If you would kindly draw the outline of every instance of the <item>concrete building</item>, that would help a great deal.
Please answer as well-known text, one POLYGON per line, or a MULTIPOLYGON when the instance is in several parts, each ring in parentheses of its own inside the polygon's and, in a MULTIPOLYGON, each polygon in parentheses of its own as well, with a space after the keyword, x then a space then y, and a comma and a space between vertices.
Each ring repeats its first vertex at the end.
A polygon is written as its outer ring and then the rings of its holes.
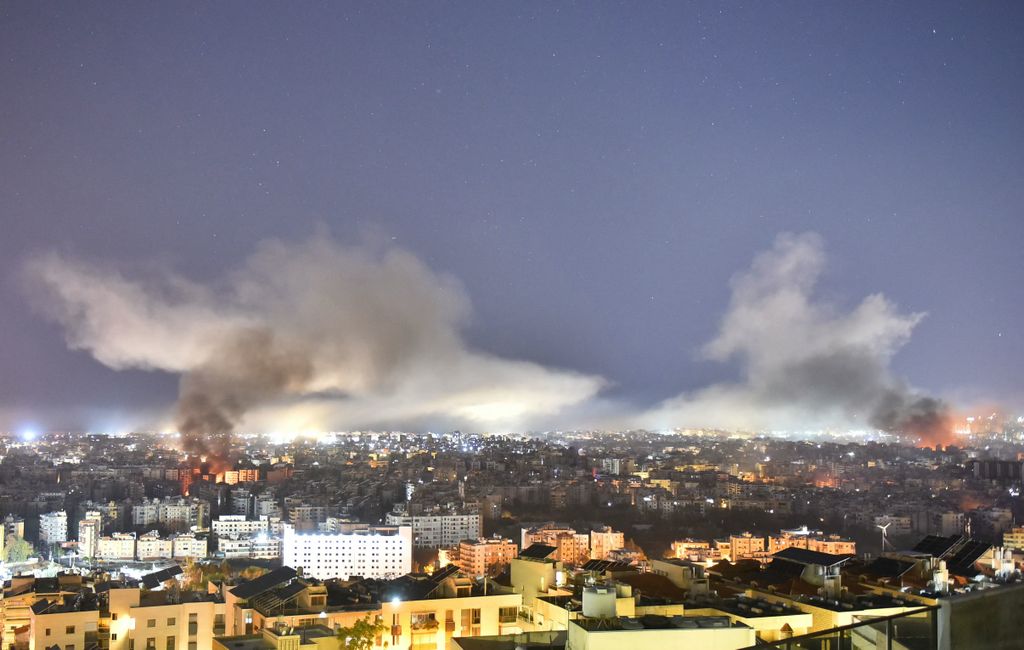
POLYGON ((649 648, 700 648, 704 650, 736 650, 753 646, 757 641, 754 629, 742 623, 732 622, 726 616, 679 616, 672 618, 667 626, 653 625, 646 618, 618 617, 605 619, 584 617, 570 622, 566 647, 575 650, 645 650, 649 648))
POLYGON ((474 577, 499 574, 518 554, 518 547, 511 539, 495 538, 482 538, 475 540, 464 540, 459 544, 457 556, 455 563, 464 574, 474 577))
POLYGON ((3 535, 6 539, 7 536, 13 536, 19 538, 24 538, 25 530, 24 519, 11 514, 8 514, 3 521, 3 535))
POLYGON ((193 534, 179 534, 171 537, 172 547, 172 556, 174 559, 193 558, 202 558, 206 556, 208 552, 208 540, 204 537, 198 537, 193 534))
POLYGON ((136 544, 136 556, 139 560, 158 559, 169 559, 173 557, 173 542, 169 539, 162 539, 156 531, 152 531, 139 537, 136 544))
POLYGON ((768 555, 765 538, 761 536, 755 536, 748 532, 738 535, 732 535, 726 540, 716 540, 716 545, 723 558, 727 558, 734 562, 741 559, 765 559, 768 555))
POLYGON ((238 558, 261 559, 278 559, 282 557, 283 549, 283 541, 281 537, 260 534, 253 536, 220 536, 217 541, 218 551, 225 559, 238 558))
POLYGON ((257 520, 256 521, 247 519, 245 515, 222 515, 212 522, 211 527, 213 534, 220 536, 230 536, 239 537, 256 535, 269 533, 269 520, 265 519, 257 520))
POLYGON ((408 526, 373 527, 349 533, 306 533, 297 531, 289 524, 284 530, 282 558, 284 565, 303 569, 304 575, 322 579, 351 577, 380 578, 401 576, 411 571, 412 563, 413 535, 412 528, 408 526))
POLYGON ((68 540, 67 514, 64 510, 41 514, 39 517, 39 541, 42 546, 47 546, 64 543, 68 540))
POLYGON ((134 589, 111 589, 109 596, 109 610, 110 618, 104 621, 109 630, 109 650, 144 650, 148 648, 160 650, 211 650, 213 636, 224 633, 225 606, 215 594, 188 592, 177 595, 167 591, 144 591, 134 589))
POLYGON ((100 537, 102 528, 102 515, 97 511, 90 511, 86 513, 85 518, 79 521, 78 532, 78 538, 79 554, 85 557, 91 558, 96 556, 98 551, 98 541, 100 537))
POLYGON ((1011 549, 1024 550, 1024 527, 1014 527, 1003 534, 1003 545, 1011 549))
POLYGON ((624 533, 615 531, 610 527, 604 526, 590 532, 590 559, 604 560, 608 558, 608 554, 612 551, 624 548, 624 533))
POLYGON ((407 526, 412 530, 413 540, 415 548, 439 548, 456 546, 464 539, 476 539, 483 535, 482 518, 478 511, 450 511, 450 512, 419 515, 412 515, 400 512, 387 513, 386 522, 387 526, 407 526))
POLYGON ((114 533, 113 535, 100 537, 97 541, 95 557, 100 559, 111 560, 117 560, 134 559, 136 551, 136 537, 134 533, 114 533))
POLYGON ((159 523, 160 503, 158 499, 154 499, 132 506, 132 524, 136 527, 146 527, 153 526, 159 523))
POLYGON ((581 565, 590 559, 590 535, 579 533, 571 527, 553 523, 548 523, 540 526, 521 529, 521 548, 527 548, 534 544, 541 544, 554 547, 556 549, 554 557, 565 564, 576 565, 581 565))

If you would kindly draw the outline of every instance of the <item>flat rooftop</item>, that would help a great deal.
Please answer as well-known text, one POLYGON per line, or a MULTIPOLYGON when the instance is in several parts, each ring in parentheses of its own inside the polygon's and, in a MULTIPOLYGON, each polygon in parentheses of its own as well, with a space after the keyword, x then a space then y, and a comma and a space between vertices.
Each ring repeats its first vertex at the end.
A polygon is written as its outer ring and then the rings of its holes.
POLYGON ((678 615, 672 616, 648 615, 637 617, 620 617, 607 619, 589 618, 581 618, 571 621, 590 632, 611 631, 625 631, 663 629, 716 629, 736 627, 749 627, 741 623, 731 623, 728 616, 686 616, 678 615))

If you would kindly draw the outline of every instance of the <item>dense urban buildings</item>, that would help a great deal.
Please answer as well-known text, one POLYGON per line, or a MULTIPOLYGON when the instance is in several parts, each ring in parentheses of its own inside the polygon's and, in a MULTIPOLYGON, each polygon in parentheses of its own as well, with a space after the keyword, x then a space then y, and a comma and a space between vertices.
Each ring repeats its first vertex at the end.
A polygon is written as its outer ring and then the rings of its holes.
POLYGON ((886 436, 867 441, 827 435, 810 440, 703 432, 564 433, 541 436, 363 433, 275 442, 257 437, 237 438, 232 451, 247 480, 226 481, 227 472, 193 471, 172 440, 148 433, 125 436, 50 434, 28 444, 8 437, 0 449, 0 496, 4 525, 4 648, 26 641, 73 646, 107 634, 111 649, 126 637, 167 649, 193 650, 191 637, 209 632, 218 648, 246 635, 288 636, 275 622, 278 611, 309 634, 354 624, 354 610, 386 621, 384 639, 426 647, 475 647, 464 639, 509 634, 597 648, 610 639, 626 645, 714 638, 721 648, 817 633, 871 617, 904 616, 903 630, 931 620, 940 636, 930 647, 950 648, 960 629, 972 631, 977 607, 997 612, 1016 604, 1022 565, 1020 481, 1012 474, 978 474, 976 460, 1020 457, 1024 432, 1010 425, 1006 431, 965 435, 958 446, 918 449, 886 436), (120 630, 120 607, 135 608, 136 630, 120 630), (238 600, 230 592, 251 582, 267 590, 238 600), (595 620, 612 620, 613 636, 598 636, 595 620), (196 594, 170 601, 169 584, 196 594), (275 612, 275 593, 294 599, 275 612), (161 570, 171 576, 146 587, 161 570))

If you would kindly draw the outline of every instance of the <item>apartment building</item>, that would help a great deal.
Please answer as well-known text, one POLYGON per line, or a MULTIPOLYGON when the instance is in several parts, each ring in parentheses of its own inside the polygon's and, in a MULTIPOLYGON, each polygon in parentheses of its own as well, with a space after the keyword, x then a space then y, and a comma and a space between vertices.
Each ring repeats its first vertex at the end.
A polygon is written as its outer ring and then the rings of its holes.
POLYGON ((535 544, 540 544, 555 547, 554 557, 565 564, 576 565, 581 565, 591 558, 590 535, 578 532, 570 527, 552 523, 548 523, 540 526, 521 529, 521 547, 525 549, 535 544))
POLYGON ((156 531, 153 531, 138 537, 136 544, 136 556, 139 560, 158 559, 169 559, 173 557, 173 542, 169 539, 162 539, 156 531))
POLYGON ((478 577, 500 573, 518 554, 518 546, 511 540, 498 537, 461 541, 458 547, 457 558, 454 563, 464 573, 469 576, 478 577))
POLYGON ((590 559, 594 559, 603 560, 608 559, 608 554, 613 551, 624 548, 624 534, 607 526, 603 526, 590 532, 590 559))
POLYGON ((453 510, 445 512, 441 511, 419 515, 412 515, 402 512, 392 512, 387 514, 385 523, 389 526, 408 526, 412 531, 413 543, 416 548, 440 548, 456 546, 464 539, 475 539, 482 536, 482 518, 478 510, 453 510))
POLYGON ((346 579, 351 576, 370 578, 396 577, 411 572, 413 541, 412 527, 406 526, 372 527, 347 533, 314 533, 297 531, 288 524, 283 531, 283 565, 302 568, 305 575, 321 579, 340 578, 346 579))
POLYGON ((134 559, 136 551, 136 537, 134 533, 115 533, 110 536, 105 536, 98 538, 96 545, 96 550, 95 557, 100 559, 109 560, 119 560, 134 559))

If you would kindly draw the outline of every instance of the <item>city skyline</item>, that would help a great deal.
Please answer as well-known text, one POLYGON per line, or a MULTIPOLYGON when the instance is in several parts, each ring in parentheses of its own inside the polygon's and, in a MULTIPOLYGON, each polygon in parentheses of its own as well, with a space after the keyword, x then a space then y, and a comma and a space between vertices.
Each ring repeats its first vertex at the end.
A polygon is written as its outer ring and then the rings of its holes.
MULTIPOLYGON (((271 308, 320 317, 322 305, 296 311, 294 286, 267 270, 246 299, 240 274, 279 254, 299 278, 315 278, 303 254, 317 252, 343 282, 320 285, 351 315, 361 287, 377 286, 381 313, 404 326, 384 331, 371 320, 349 319, 344 337, 317 330, 309 340, 347 345, 330 373, 318 361, 277 386, 252 385, 231 428, 348 429, 370 427, 481 430, 701 426, 772 428, 873 425, 869 410, 892 395, 910 407, 931 396, 955 408, 1024 408, 1016 373, 1024 361, 1021 337, 1022 164, 1020 7, 1014 4, 899 6, 871 13, 844 6, 730 7, 702 3, 683 7, 456 6, 440 13, 419 5, 287 7, 272 4, 142 8, 113 2, 101 7, 14 4, 0 10, 0 79, 12 97, 0 121, 0 192, 4 197, 0 263, 0 430, 152 430, 176 426, 178 395, 207 395, 209 359, 174 346, 190 342, 209 352, 194 323, 216 321, 226 295, 232 323, 268 322, 271 308), (149 319, 171 307, 203 307, 164 324, 163 337, 123 355, 75 331, 75 289, 97 290, 110 277, 145 298, 149 319), (773 331, 737 331, 742 279, 764 255, 804 263, 806 276, 754 296, 761 307, 794 291, 802 307, 773 331), (789 379, 828 356, 770 359, 776 348, 803 354, 798 335, 847 362, 834 386, 817 393, 819 374, 790 395, 789 379), (357 363, 347 354, 361 347, 376 351, 357 363), (415 361, 394 352, 396 339, 406 344, 415 361)), ((108 343, 136 334, 123 319, 106 330, 108 343)), ((315 326, 295 320, 286 331, 291 341, 315 326)))

